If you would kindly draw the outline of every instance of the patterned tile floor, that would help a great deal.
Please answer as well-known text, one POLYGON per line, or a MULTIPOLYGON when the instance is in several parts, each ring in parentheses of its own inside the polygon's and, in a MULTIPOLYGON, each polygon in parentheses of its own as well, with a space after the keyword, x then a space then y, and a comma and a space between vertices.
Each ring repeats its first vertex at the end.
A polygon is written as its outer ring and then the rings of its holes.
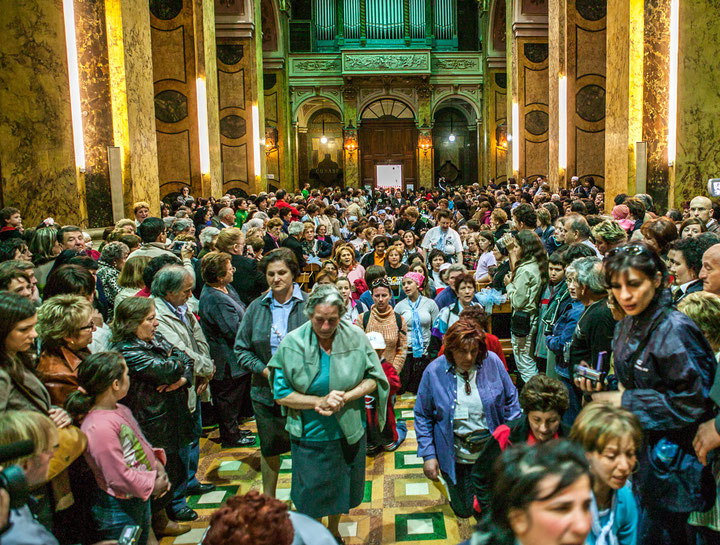
MULTIPOLYGON (((442 485, 427 480, 422 473, 422 460, 416 457, 416 443, 412 409, 415 397, 403 395, 396 404, 396 416, 407 421, 408 436, 398 451, 367 459, 365 496, 362 504, 341 519, 340 530, 348 545, 382 545, 399 543, 406 544, 414 543, 427 545, 456 544, 470 536, 474 521, 457 519, 451 511, 442 485)), ((251 489, 261 489, 259 448, 223 449, 213 439, 218 437, 216 431, 202 441, 199 474, 203 482, 212 482, 218 486, 215 492, 189 498, 189 504, 201 516, 191 524, 193 529, 185 535, 161 540, 161 545, 197 545, 203 537, 210 516, 228 496, 245 493, 251 489)), ((277 498, 290 502, 291 462, 289 455, 282 458, 277 498)), ((249 427, 254 429, 254 421, 249 427)))

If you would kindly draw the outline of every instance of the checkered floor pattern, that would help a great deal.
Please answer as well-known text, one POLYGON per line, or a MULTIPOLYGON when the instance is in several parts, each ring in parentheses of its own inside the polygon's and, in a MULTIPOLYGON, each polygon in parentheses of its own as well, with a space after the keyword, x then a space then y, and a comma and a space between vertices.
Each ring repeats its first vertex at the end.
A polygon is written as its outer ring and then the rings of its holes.
MULTIPOLYGON (((428 480, 422 474, 422 460, 417 457, 412 407, 414 403, 414 396, 402 396, 396 403, 396 417, 407 422, 408 436, 398 451, 367 459, 365 493, 363 503, 341 519, 340 531, 348 545, 375 545, 416 543, 425 545, 456 544, 469 537, 472 531, 473 521, 458 519, 451 512, 443 486, 428 480)), ((163 539, 161 545, 198 545, 207 527, 210 516, 226 498, 236 494, 243 494, 252 489, 262 490, 260 471, 260 453, 257 447, 237 449, 220 449, 215 431, 202 441, 199 474, 202 481, 217 484, 217 491, 189 498, 189 505, 199 513, 199 519, 191 523, 192 531, 181 536, 163 539)), ((277 497, 290 504, 291 460, 288 454, 282 460, 277 497)), ((247 427, 254 430, 254 421, 247 427)))

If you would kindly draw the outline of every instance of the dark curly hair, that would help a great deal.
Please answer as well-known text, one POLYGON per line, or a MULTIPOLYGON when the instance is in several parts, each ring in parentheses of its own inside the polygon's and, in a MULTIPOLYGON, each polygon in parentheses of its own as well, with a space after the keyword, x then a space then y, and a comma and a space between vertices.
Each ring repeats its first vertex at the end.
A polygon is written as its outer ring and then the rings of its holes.
POLYGON ((547 412, 553 410, 557 411, 561 415, 566 411, 569 405, 569 395, 566 387, 559 380, 547 376, 543 374, 539 374, 532 377, 524 386, 519 396, 519 402, 522 409, 526 415, 532 411, 547 412))
POLYGON ((269 496, 262 494, 254 489, 243 496, 232 496, 212 515, 208 532, 203 541, 203 545, 290 545, 294 537, 294 529, 288 514, 288 508, 286 504, 269 496))

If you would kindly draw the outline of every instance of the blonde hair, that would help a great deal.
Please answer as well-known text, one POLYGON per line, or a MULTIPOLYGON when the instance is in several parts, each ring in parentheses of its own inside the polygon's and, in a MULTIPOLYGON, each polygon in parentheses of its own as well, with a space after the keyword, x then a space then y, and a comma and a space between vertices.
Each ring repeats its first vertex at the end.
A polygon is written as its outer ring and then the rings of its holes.
POLYGON ((720 297, 712 293, 702 291, 700 292, 692 293, 683 298, 678 304, 678 310, 693 320, 701 331, 706 337, 712 348, 716 352, 720 350, 720 329, 718 326, 718 318, 720 315, 720 297))
POLYGON ((38 310, 36 330, 41 341, 43 349, 57 349, 65 344, 65 337, 72 337, 77 335, 82 327, 86 326, 92 315, 93 310, 90 302, 84 297, 77 295, 63 294, 52 297, 43 303, 38 310))
POLYGON ((150 205, 147 202, 143 201, 139 201, 134 203, 133 208, 133 212, 136 213, 143 208, 150 209, 150 205))
POLYGON ((7 444, 19 441, 31 440, 35 448, 33 454, 15 459, 4 461, 4 465, 22 464, 26 461, 44 452, 55 450, 58 443, 58 433, 55 425, 50 418, 39 412, 31 411, 5 411, 0 416, 0 444, 7 444))
POLYGON ((237 244, 242 244, 243 240, 243 232, 238 228, 229 228, 221 231, 216 240, 215 247, 218 251, 229 253, 233 246, 237 244))
POLYGON ((610 441, 628 436, 631 437, 638 450, 642 443, 642 432, 640 423, 636 415, 626 409, 599 402, 594 402, 585 406, 576 419, 570 432, 569 439, 581 445, 586 452, 602 452, 610 441))
POLYGON ((144 287, 143 272, 145 268, 152 258, 149 256, 137 256, 131 255, 127 260, 120 273, 117 282, 120 287, 125 288, 134 288, 141 289, 144 287))

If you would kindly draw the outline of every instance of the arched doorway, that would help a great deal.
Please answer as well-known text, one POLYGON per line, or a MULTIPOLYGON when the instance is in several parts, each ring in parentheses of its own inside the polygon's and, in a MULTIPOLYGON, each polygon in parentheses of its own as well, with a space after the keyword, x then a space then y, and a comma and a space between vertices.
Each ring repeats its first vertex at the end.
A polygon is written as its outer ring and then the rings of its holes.
POLYGON ((472 107, 463 99, 455 98, 449 98, 438 105, 435 110, 433 128, 434 170, 435 179, 444 178, 449 184, 469 184, 478 181, 478 167, 477 132, 476 114, 472 107))
POLYGON ((361 179, 363 187, 376 187, 385 185, 383 174, 395 167, 394 171, 401 170, 401 189, 417 188, 417 130, 414 113, 408 105, 401 101, 390 98, 384 98, 371 103, 362 110, 360 125, 358 130, 361 165, 361 179))

